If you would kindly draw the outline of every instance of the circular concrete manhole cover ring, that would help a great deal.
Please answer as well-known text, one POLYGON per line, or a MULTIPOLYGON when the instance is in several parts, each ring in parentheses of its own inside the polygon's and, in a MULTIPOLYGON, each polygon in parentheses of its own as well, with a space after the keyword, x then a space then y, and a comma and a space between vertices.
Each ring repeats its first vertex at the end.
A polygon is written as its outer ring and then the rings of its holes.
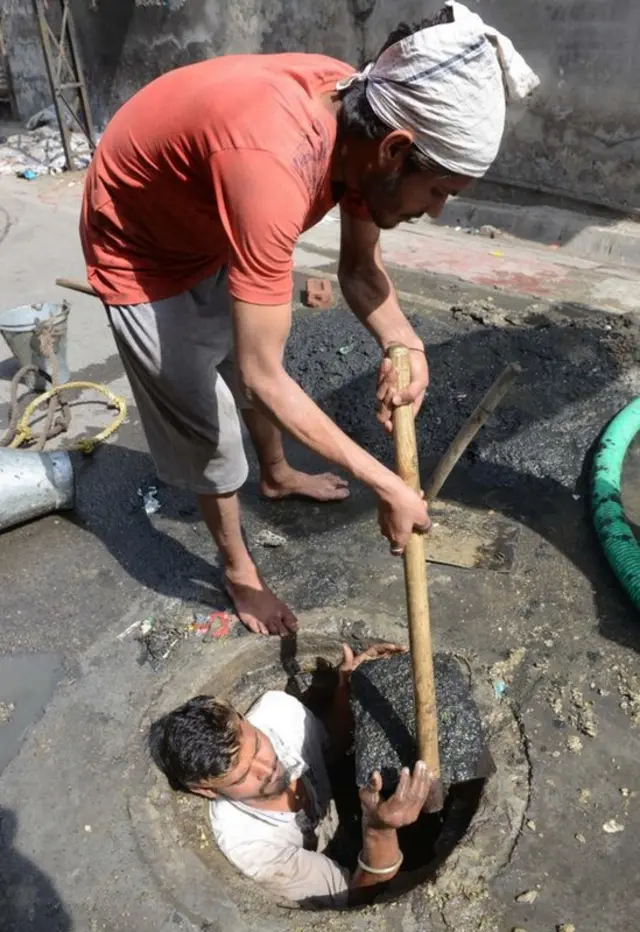
MULTIPOLYGON (((171 792, 162 776, 147 758, 144 777, 130 793, 128 803, 130 818, 142 853, 162 887, 179 909, 209 932, 339 932, 370 932, 373 922, 377 932, 428 928, 432 932, 454 928, 459 932, 492 928, 486 885, 509 860, 522 825, 529 798, 529 767, 520 727, 508 703, 496 701, 489 686, 472 670, 474 696, 481 710, 497 772, 487 781, 467 832, 430 883, 415 887, 395 900, 380 902, 364 910, 342 912, 307 912, 285 906, 264 895, 255 884, 241 877, 215 848, 209 829, 206 801, 171 792)), ((170 680, 141 722, 141 733, 145 733, 150 722, 194 695, 204 692, 229 697, 242 712, 267 688, 284 688, 288 677, 282 666, 282 641, 245 637, 217 645, 213 651, 170 680)), ((319 656, 335 664, 340 658, 344 626, 327 625, 327 612, 303 619, 305 631, 298 636, 297 659, 302 668, 314 668, 319 656)), ((366 633, 359 623, 358 634, 373 640, 390 636, 388 621, 381 617, 379 625, 369 620, 366 633)), ((402 641, 401 632, 394 632, 394 640, 402 641)), ((147 752, 138 747, 139 756, 147 752)))

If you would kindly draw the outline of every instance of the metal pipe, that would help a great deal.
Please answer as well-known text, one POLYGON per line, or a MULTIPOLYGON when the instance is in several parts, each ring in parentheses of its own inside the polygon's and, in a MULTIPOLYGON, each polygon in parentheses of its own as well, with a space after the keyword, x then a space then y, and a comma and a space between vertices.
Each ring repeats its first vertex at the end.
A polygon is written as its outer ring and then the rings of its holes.
POLYGON ((72 461, 69 453, 61 451, 41 453, 0 449, 0 531, 55 511, 71 509, 74 503, 75 487, 72 461))

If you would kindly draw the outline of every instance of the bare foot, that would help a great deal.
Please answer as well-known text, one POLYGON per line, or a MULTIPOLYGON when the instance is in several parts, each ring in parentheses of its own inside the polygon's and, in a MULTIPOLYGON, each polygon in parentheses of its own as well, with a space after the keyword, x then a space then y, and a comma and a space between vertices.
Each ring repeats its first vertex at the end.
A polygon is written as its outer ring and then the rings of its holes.
POLYGON ((260 484, 261 494, 267 498, 275 500, 291 497, 301 497, 320 502, 342 501, 350 495, 347 481, 331 473, 315 474, 308 474, 289 467, 286 471, 278 472, 277 479, 275 476, 263 477, 260 484))
POLYGON ((296 617, 283 601, 278 599, 264 583, 254 566, 253 571, 236 575, 229 571, 225 572, 225 588, 241 621, 248 629, 256 634, 286 636, 297 630, 298 625, 296 617))

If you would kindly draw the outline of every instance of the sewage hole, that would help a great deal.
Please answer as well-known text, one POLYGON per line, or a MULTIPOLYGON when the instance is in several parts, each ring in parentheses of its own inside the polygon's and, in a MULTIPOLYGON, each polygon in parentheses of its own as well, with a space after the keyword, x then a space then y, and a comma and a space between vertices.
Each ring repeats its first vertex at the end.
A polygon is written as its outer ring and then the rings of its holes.
MULTIPOLYGON (((477 780, 450 788, 442 813, 422 815, 416 823, 399 831, 399 843, 404 855, 403 871, 383 895, 385 900, 394 899, 427 882, 451 854, 465 835, 480 803, 485 781, 477 780)), ((239 711, 246 711, 267 689, 283 689, 300 700, 322 720, 327 720, 337 680, 336 670, 327 660, 318 656, 304 667, 288 664, 289 672, 283 674, 282 666, 275 665, 246 672, 239 677, 227 696, 239 711)), ((349 753, 331 767, 330 774, 334 799, 339 819, 339 826, 325 853, 353 872, 356 868, 358 854, 361 848, 361 809, 355 777, 355 762, 353 754, 349 753)), ((199 802, 184 796, 178 803, 178 816, 189 843, 210 870, 233 877, 232 887, 244 886, 251 899, 264 899, 265 904, 276 902, 251 881, 240 876, 217 849, 210 833, 207 813, 199 802)), ((203 686, 203 692, 214 694, 216 689, 210 684, 203 686)))

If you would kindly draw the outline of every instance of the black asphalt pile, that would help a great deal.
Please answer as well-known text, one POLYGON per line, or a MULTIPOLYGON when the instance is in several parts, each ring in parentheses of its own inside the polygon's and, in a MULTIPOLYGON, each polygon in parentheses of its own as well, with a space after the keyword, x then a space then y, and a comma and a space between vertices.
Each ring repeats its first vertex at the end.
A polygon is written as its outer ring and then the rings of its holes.
MULTIPOLYGON (((474 478, 487 486, 514 487, 527 483, 573 487, 581 472, 586 454, 607 420, 634 395, 627 376, 636 372, 640 356, 637 326, 632 320, 565 305, 541 311, 539 304, 518 312, 500 310, 500 296, 495 297, 496 312, 481 319, 457 305, 450 312, 412 313, 410 306, 404 309, 427 346, 431 373, 431 386, 417 425, 421 462, 440 455, 505 365, 513 360, 523 366, 523 375, 465 455, 462 466, 473 467, 474 478)), ((333 310, 296 314, 286 362, 293 377, 351 437, 389 465, 393 462, 392 444, 375 419, 375 386, 381 350, 352 314, 340 307, 333 310)))
MULTIPOLYGON (((354 743, 356 766, 356 779, 359 786, 365 786, 372 773, 377 770, 381 773, 385 792, 390 792, 395 788, 402 766, 413 767, 417 759, 413 686, 410 653, 362 664, 351 676, 351 700, 355 723, 354 743)), ((439 742, 443 783, 447 785, 475 779, 478 775, 478 767, 484 759, 485 741, 479 713, 469 688, 468 679, 455 658, 445 654, 435 654, 434 665, 439 726, 439 742)))

